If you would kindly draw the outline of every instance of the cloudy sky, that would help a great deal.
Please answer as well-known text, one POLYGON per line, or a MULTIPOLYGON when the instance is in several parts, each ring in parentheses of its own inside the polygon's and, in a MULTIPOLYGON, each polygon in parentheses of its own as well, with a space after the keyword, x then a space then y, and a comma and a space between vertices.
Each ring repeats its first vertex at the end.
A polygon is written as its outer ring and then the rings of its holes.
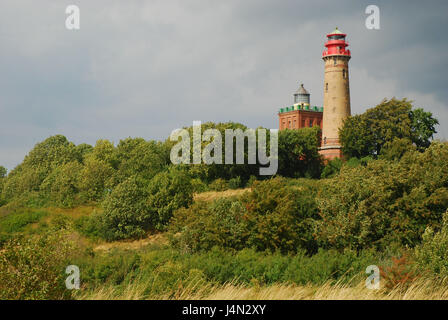
POLYGON ((313 105, 321 105, 323 98, 323 63, 321 57, 325 35, 337 27, 347 34, 352 54, 350 70, 352 113, 361 113, 387 97, 408 98, 414 100, 416 105, 432 112, 440 121, 438 138, 448 139, 447 53, 448 49, 448 1, 382 1, 214 0, 1 0, 0 8, 0 164, 10 169, 17 165, 35 144, 54 134, 62 134, 75 143, 95 143, 97 139, 104 138, 117 142, 129 136, 150 139, 165 139, 174 128, 192 125, 193 120, 241 122, 251 127, 277 128, 277 109, 292 104, 292 94, 302 81, 310 92, 313 105), (67 31, 65 8, 71 4, 79 5, 81 13, 81 30, 67 31), (368 30, 365 26, 365 9, 370 3, 380 7, 380 30, 368 30))

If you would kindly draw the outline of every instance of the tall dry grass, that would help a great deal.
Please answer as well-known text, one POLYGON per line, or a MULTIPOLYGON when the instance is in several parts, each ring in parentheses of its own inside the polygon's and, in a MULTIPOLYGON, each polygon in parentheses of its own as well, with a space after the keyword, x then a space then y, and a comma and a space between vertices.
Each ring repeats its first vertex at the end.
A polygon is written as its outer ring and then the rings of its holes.
POLYGON ((92 292, 80 292, 76 298, 81 299, 106 300, 138 300, 142 299, 157 300, 268 300, 443 300, 448 299, 448 288, 440 281, 418 279, 406 287, 399 287, 389 290, 382 288, 375 290, 367 289, 363 282, 355 286, 327 283, 321 286, 307 285, 303 286, 280 284, 268 286, 255 286, 249 287, 230 283, 220 286, 200 284, 199 288, 194 285, 184 288, 180 287, 172 292, 160 295, 144 294, 146 286, 141 282, 137 281, 128 285, 122 290, 112 286, 104 287, 92 292))

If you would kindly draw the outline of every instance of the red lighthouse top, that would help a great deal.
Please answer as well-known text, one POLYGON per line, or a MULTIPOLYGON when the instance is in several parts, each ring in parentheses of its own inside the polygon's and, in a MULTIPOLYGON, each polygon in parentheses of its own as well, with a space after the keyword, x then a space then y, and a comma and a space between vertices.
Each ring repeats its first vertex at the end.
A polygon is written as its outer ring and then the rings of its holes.
POLYGON ((350 57, 351 55, 350 50, 349 50, 345 48, 349 45, 348 44, 345 40, 346 35, 336 28, 334 31, 327 35, 328 40, 325 44, 326 49, 323 52, 323 57, 330 56, 338 55, 339 56, 346 56, 350 57))

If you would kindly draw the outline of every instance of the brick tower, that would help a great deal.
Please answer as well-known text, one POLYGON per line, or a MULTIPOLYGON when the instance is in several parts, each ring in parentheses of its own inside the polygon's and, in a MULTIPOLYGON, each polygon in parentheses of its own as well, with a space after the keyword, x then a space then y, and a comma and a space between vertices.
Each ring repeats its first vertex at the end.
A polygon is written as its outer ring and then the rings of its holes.
POLYGON ((326 49, 323 52, 323 58, 325 65, 324 88, 324 101, 322 139, 320 153, 326 160, 331 160, 335 158, 340 158, 343 156, 339 139, 339 135, 338 131, 345 119, 351 115, 350 102, 348 63, 351 57, 350 50, 347 50, 346 34, 344 34, 336 28, 334 31, 327 35, 328 40, 325 44, 326 49))
POLYGON ((310 106, 310 94, 304 87, 302 83, 298 90, 294 94, 294 104, 291 106, 283 108, 280 108, 278 115, 279 117, 279 130, 290 129, 301 129, 299 128, 318 126, 322 128, 322 116, 323 108, 316 106, 310 106))

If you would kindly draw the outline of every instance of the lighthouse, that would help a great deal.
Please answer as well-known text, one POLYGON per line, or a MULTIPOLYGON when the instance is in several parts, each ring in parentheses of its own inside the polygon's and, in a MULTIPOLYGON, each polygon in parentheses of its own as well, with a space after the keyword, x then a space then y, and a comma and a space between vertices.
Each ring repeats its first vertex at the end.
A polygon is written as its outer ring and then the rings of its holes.
POLYGON ((327 41, 325 44, 325 49, 322 56, 325 65, 324 86, 323 121, 321 146, 319 151, 325 160, 330 160, 343 157, 339 137, 339 131, 345 119, 350 116, 351 112, 350 103, 349 74, 348 63, 351 57, 350 50, 347 49, 346 35, 336 28, 334 31, 327 35, 327 41))

